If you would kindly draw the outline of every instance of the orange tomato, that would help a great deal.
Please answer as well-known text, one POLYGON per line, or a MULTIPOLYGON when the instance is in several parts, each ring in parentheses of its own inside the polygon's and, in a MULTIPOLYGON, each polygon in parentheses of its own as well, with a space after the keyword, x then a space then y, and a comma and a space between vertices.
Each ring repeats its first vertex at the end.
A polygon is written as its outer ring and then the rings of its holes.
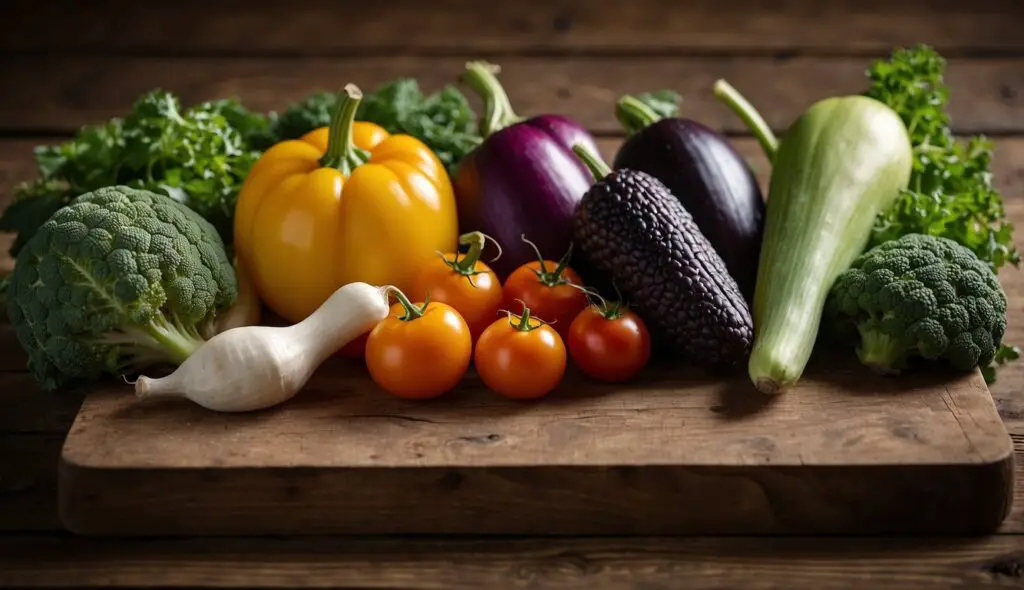
POLYGON ((478 259, 483 249, 485 236, 477 231, 460 237, 460 244, 470 244, 470 249, 465 255, 450 253, 434 258, 423 266, 414 283, 412 296, 422 301, 434 301, 448 304, 460 314, 469 326, 472 339, 475 343, 483 330, 496 320, 503 300, 502 287, 499 279, 487 264, 478 259))
POLYGON ((521 315, 524 308, 530 309, 531 314, 549 324, 563 339, 567 337, 570 325, 576 315, 584 309, 588 302, 586 294, 579 288, 584 285, 580 275, 567 264, 571 253, 571 248, 559 262, 543 259, 538 250, 538 260, 524 264, 516 269, 507 277, 503 289, 503 297, 506 308, 521 315))
POLYGON ((372 379, 385 391, 397 397, 418 400, 438 397, 456 386, 467 371, 471 360, 472 346, 469 329, 465 321, 453 307, 439 302, 412 304, 402 295, 398 295, 399 302, 392 306, 390 315, 374 327, 366 340, 365 361, 372 379))
POLYGON ((549 326, 530 316, 530 311, 527 307, 522 316, 511 315, 493 322, 483 333, 477 343, 474 358, 475 369, 487 387, 504 396, 515 399, 534 399, 545 396, 557 387, 565 373, 567 361, 566 351, 561 337, 549 326))
POLYGON ((570 356, 583 373, 593 378, 605 381, 616 382, 626 381, 636 375, 648 362, 651 352, 651 341, 648 329, 642 319, 632 311, 617 307, 604 307, 590 305, 575 318, 570 327, 567 344, 570 356))

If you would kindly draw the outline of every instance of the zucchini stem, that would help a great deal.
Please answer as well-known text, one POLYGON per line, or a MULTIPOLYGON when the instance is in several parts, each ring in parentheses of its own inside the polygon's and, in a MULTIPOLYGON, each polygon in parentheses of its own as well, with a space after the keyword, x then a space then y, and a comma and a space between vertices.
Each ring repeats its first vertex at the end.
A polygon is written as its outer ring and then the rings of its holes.
POLYGON ((758 111, 733 87, 722 78, 715 82, 713 89, 715 96, 734 112, 746 125, 758 140, 769 162, 773 164, 778 145, 778 140, 768 125, 758 111))

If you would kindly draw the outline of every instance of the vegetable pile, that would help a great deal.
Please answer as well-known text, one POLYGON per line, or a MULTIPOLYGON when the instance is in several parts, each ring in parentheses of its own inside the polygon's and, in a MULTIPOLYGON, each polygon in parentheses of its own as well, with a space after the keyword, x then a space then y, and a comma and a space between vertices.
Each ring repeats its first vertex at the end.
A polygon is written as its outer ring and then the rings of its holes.
POLYGON ((942 56, 921 44, 869 64, 863 93, 814 101, 777 138, 753 105, 723 79, 709 90, 752 130, 773 167, 766 195, 728 137, 679 113, 680 96, 670 90, 625 94, 610 106, 627 137, 608 165, 585 127, 564 113, 517 114, 499 78, 499 65, 469 61, 455 83, 426 95, 413 77, 394 80, 365 95, 352 83, 339 93, 318 91, 271 114, 251 111, 234 98, 187 106, 171 93, 157 89, 140 97, 126 116, 82 129, 69 143, 36 148, 38 178, 21 186, 0 219, 0 230, 14 232, 15 271, 3 280, 5 305, 36 379, 47 390, 118 375, 133 383, 138 397, 177 397, 220 412, 254 411, 283 403, 298 393, 320 365, 335 355, 358 358, 381 391, 408 400, 435 399, 455 389, 472 370, 493 393, 529 401, 555 393, 572 369, 589 380, 622 383, 638 378, 652 359, 695 366, 726 375, 746 370, 753 389, 776 395, 798 384, 812 355, 826 348, 856 356, 867 369, 895 376, 929 362, 995 379, 995 366, 1017 358, 1018 349, 1005 343, 1007 300, 996 273, 1021 262, 991 171, 992 143, 982 136, 960 141, 952 132, 942 56), (484 112, 477 117, 459 86, 482 98, 484 112), (263 307, 285 325, 261 325, 263 307))

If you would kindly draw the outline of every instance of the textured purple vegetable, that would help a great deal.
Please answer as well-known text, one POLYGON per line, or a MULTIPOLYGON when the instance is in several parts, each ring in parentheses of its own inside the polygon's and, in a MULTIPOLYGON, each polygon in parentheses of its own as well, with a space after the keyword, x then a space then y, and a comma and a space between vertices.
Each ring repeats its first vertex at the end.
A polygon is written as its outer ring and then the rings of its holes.
MULTIPOLYGON (((496 78, 497 67, 485 62, 470 62, 461 79, 484 100, 485 110, 481 123, 482 144, 462 160, 453 180, 459 214, 460 232, 481 231, 496 240, 502 248, 501 258, 490 265, 502 280, 520 265, 537 259, 535 252, 521 237, 534 242, 544 257, 551 260, 559 260, 570 246, 574 213, 578 203, 593 181, 590 173, 571 150, 574 143, 581 143, 596 151, 594 139, 579 123, 561 115, 543 115, 525 119, 516 115, 504 90, 496 78)), ((489 259, 496 253, 496 249, 484 252, 489 259)))
POLYGON ((667 186, 694 219, 699 229, 720 256, 748 302, 752 299, 756 281, 764 219, 765 204, 755 176, 746 162, 725 137, 695 121, 675 117, 661 118, 652 110, 634 97, 626 96, 619 101, 616 114, 630 135, 620 148, 613 163, 616 169, 624 168, 646 172, 667 186))

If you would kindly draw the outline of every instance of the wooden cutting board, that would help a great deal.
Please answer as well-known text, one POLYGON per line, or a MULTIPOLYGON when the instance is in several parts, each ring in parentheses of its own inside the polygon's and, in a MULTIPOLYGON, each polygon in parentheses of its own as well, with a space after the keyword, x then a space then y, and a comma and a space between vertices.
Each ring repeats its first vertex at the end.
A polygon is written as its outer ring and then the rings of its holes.
POLYGON ((873 376, 854 361, 814 360, 802 384, 785 395, 769 398, 754 391, 743 376, 726 381, 667 366, 651 367, 635 384, 597 385, 573 373, 546 399, 524 403, 501 399, 470 375, 460 389, 432 402, 406 402, 379 392, 359 363, 337 360, 324 365, 300 396, 277 408, 245 415, 216 414, 184 402, 142 402, 123 383, 88 396, 66 441, 60 472, 61 515, 66 526, 76 533, 103 535, 167 534, 172 535, 465 533, 470 534, 762 534, 965 533, 994 530, 1009 511, 1013 488, 1013 448, 980 373, 965 376, 930 370, 896 379, 873 376))

